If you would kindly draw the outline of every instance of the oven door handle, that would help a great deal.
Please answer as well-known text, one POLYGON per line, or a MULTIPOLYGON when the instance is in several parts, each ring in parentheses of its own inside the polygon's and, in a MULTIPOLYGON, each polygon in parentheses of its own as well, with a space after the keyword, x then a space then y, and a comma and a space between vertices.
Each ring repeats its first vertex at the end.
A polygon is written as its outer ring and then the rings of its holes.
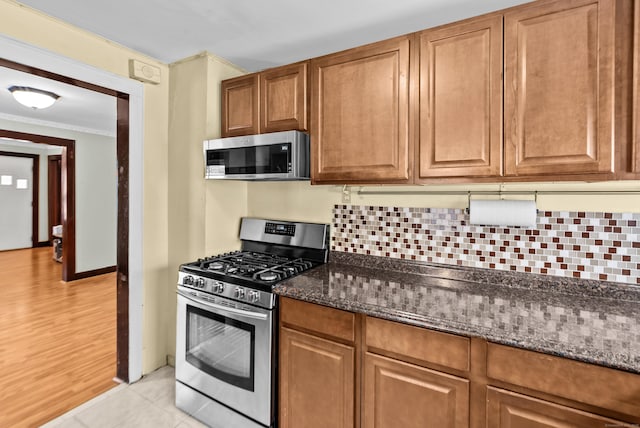
POLYGON ((176 292, 181 296, 196 303, 218 310, 239 315, 250 318, 261 320, 266 320, 269 315, 263 313, 248 311, 241 309, 220 305, 207 300, 201 299, 189 293, 183 292, 179 290, 176 292))

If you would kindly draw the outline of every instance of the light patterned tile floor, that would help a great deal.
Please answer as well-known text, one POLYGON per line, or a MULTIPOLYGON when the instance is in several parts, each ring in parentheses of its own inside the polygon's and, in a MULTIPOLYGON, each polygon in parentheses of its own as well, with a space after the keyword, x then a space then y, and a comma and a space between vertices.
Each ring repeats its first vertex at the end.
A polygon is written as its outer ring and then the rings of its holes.
POLYGON ((197 428, 206 426, 175 407, 175 378, 174 369, 169 366, 165 366, 144 377, 139 381, 130 385, 123 384, 116 387, 44 425, 43 428, 165 428, 197 428))

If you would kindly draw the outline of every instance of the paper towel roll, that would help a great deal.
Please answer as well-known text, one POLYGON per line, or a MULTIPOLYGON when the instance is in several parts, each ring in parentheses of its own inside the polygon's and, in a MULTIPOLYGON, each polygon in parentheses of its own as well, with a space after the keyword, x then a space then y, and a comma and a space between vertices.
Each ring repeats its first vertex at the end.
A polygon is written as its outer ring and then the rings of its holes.
POLYGON ((469 204, 470 214, 470 224, 474 225, 535 227, 537 218, 536 202, 532 200, 470 200, 469 204))

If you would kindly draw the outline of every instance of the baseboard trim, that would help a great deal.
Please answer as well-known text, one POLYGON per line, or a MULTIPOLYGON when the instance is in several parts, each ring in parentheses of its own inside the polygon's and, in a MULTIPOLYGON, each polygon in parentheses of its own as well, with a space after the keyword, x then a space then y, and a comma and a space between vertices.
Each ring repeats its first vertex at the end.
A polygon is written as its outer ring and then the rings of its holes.
POLYGON ((34 248, 37 247, 48 247, 52 245, 51 241, 39 241, 34 248))
POLYGON ((74 273, 70 279, 71 281, 76 280, 87 278, 108 273, 115 272, 117 269, 116 265, 88 271, 78 272, 74 273))

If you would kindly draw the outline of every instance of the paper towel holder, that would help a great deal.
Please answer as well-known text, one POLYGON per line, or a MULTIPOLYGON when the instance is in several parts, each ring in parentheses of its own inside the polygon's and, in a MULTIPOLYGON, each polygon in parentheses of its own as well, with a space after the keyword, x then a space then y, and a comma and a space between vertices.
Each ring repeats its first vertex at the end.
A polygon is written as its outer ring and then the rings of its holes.
MULTIPOLYGON (((470 214, 471 197, 473 192, 468 190, 467 194, 468 198, 467 208, 464 210, 466 214, 470 214)), ((538 191, 535 191, 531 192, 527 192, 527 194, 529 193, 533 193, 534 195, 534 200, 536 207, 536 213, 539 213, 539 210, 537 208, 537 201, 538 191)), ((498 195, 501 200, 503 196, 503 190, 499 190, 494 192, 498 195)), ((508 192, 509 194, 513 194, 515 192, 508 192)), ((482 194, 487 194, 487 192, 482 192, 482 194)))

